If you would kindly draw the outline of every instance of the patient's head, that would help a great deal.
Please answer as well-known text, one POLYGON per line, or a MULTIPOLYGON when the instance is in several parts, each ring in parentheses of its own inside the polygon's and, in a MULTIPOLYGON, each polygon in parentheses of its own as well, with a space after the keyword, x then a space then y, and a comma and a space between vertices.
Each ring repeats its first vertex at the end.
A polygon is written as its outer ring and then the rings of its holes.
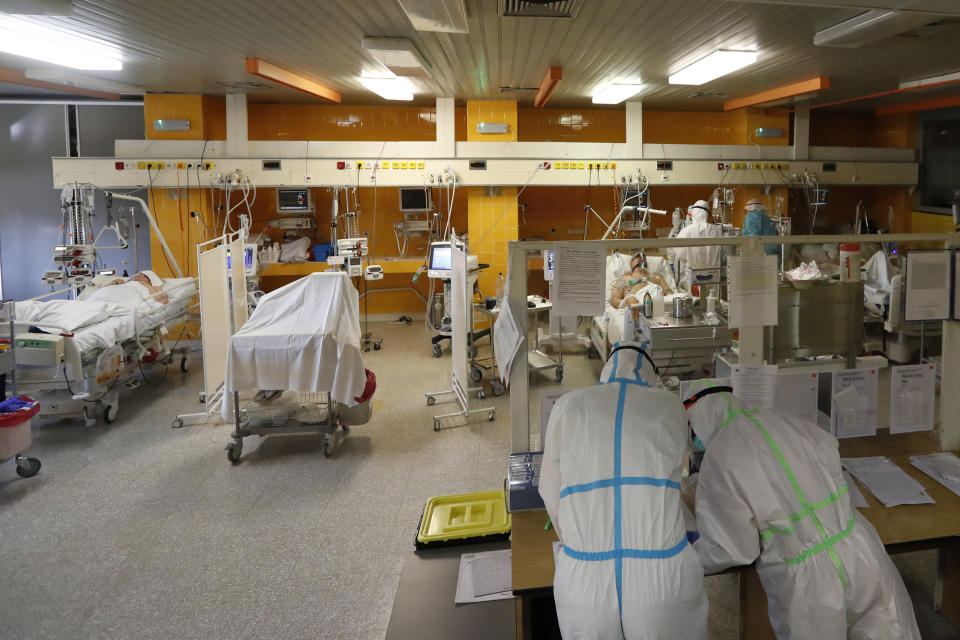
POLYGON ((137 273, 127 281, 132 282, 137 282, 145 286, 151 286, 151 282, 149 278, 145 275, 141 273, 137 273))
POLYGON ((639 269, 642 270, 645 262, 645 257, 642 252, 638 252, 631 257, 630 264, 630 268, 631 272, 635 272, 639 269))

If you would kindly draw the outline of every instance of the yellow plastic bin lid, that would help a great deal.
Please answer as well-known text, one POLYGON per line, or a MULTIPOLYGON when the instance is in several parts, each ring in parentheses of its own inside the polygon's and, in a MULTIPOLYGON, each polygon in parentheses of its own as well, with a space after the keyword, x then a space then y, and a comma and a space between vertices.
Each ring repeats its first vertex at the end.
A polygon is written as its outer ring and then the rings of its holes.
POLYGON ((477 538, 506 537, 511 531, 511 515, 507 512, 504 493, 501 489, 492 491, 432 497, 427 501, 421 521, 416 543, 418 548, 464 541, 477 538))

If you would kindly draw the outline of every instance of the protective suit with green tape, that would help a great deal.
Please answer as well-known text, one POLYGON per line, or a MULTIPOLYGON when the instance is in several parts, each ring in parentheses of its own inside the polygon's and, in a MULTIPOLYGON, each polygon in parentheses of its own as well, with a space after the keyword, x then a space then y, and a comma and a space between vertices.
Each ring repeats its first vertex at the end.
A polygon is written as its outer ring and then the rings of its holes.
POLYGON ((871 524, 851 507, 841 466, 837 440, 814 424, 774 409, 746 410, 727 388, 710 387, 710 383, 693 383, 684 402, 695 445, 706 449, 698 477, 695 508, 700 537, 695 545, 708 575, 733 566, 757 563, 757 571, 768 598, 770 621, 778 639, 831 640, 920 640, 920 635, 910 599, 901 577, 871 524))

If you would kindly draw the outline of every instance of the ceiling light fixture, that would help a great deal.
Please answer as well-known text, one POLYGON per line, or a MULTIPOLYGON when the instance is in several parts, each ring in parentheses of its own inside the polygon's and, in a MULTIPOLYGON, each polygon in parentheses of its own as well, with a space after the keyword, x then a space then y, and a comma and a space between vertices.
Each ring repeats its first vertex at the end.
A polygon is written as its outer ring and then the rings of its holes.
POLYGON ((952 84, 950 83, 960 82, 960 71, 948 74, 923 78, 918 80, 901 82, 898 87, 900 89, 915 89, 935 85, 952 84))
POLYGON ((592 102, 596 104, 617 104, 639 93, 643 89, 643 84, 610 83, 599 86, 592 96, 592 102))
POLYGON ((816 32, 814 36, 814 45, 847 48, 854 48, 894 36, 935 21, 938 17, 932 14, 914 11, 870 10, 830 27, 816 32))
POLYGON ((415 77, 427 77, 431 75, 430 67, 423 58, 409 39, 403 38, 369 38, 365 37, 361 39, 361 47, 396 76, 415 77))
POLYGON ((416 30, 421 31, 426 31, 456 33, 467 33, 468 30, 464 0, 398 0, 401 9, 406 15, 416 30))
POLYGON ((100 40, 79 35, 71 31, 0 13, 0 52, 7 53, 77 69, 115 71, 123 69, 120 51, 117 47, 100 40))
POLYGON ((27 69, 24 73, 25 77, 29 79, 55 83, 70 86, 125 95, 143 95, 147 91, 142 87, 76 73, 63 69, 27 69))
POLYGON ((369 90, 388 100, 407 101, 413 100, 413 91, 412 86, 406 78, 392 77, 360 77, 361 84, 369 90))
POLYGON ((757 51, 718 50, 669 76, 669 85, 701 85, 745 67, 757 61, 757 51))

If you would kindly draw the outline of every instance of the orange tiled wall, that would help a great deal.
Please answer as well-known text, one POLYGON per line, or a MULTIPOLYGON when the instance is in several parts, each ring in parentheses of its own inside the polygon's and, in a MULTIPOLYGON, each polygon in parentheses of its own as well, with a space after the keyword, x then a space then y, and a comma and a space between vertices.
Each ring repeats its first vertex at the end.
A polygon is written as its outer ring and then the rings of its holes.
POLYGON ((575 109, 518 109, 518 141, 610 142, 619 143, 625 142, 625 110, 575 109))
POLYGON ((250 140, 396 140, 429 141, 436 138, 436 116, 435 107, 320 105, 280 104, 248 104, 248 134, 250 140))
POLYGON ((486 187, 469 187, 467 195, 468 205, 468 224, 470 253, 478 255, 479 262, 489 264, 489 268, 480 273, 479 286, 484 296, 491 297, 496 295, 496 280, 498 273, 503 273, 506 279, 508 264, 508 242, 518 239, 518 222, 517 187, 501 187, 497 195, 488 195, 486 187))
POLYGON ((915 114, 899 114, 887 116, 876 116, 873 112, 855 113, 813 110, 810 115, 810 146, 873 147, 915 148, 917 144, 917 123, 915 114))
POLYGON ((761 110, 742 109, 730 112, 685 112, 643 111, 643 142, 653 144, 685 144, 734 145, 754 144, 769 145, 789 145, 790 116, 784 115, 770 115, 761 110), (757 127, 774 127, 783 129, 784 135, 779 138, 756 138, 753 133, 757 127))
POLYGON ((515 101, 503 100, 478 100, 467 102, 466 112, 467 122, 466 136, 468 141, 517 141, 518 127, 517 105, 515 101), (482 122, 506 123, 508 127, 507 132, 502 134, 480 134, 477 130, 477 125, 482 122))

